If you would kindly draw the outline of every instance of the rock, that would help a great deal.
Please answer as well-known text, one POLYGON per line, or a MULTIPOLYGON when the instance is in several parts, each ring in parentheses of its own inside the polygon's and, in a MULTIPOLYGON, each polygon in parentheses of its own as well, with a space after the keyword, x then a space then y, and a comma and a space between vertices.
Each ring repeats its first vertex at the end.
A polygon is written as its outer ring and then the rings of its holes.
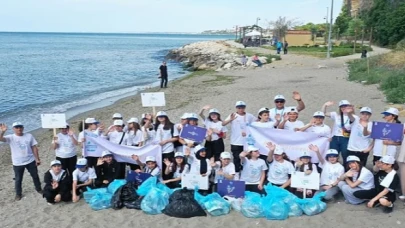
POLYGON ((203 64, 198 67, 197 66, 197 70, 208 70, 210 68, 207 64, 203 64))
POLYGON ((223 71, 223 69, 221 68, 219 68, 214 71, 219 72, 223 71))
POLYGON ((232 63, 226 63, 223 67, 223 69, 231 69, 232 65, 232 63))
POLYGON ((271 61, 274 62, 276 61, 276 58, 271 58, 271 61))

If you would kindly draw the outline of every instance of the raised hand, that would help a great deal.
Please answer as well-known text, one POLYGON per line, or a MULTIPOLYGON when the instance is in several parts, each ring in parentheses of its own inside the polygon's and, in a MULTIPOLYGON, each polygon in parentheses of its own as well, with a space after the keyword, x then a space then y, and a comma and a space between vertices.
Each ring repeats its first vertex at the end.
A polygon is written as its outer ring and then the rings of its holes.
POLYGON ((316 121, 315 117, 314 119, 313 117, 310 122, 310 125, 315 125, 316 121))
POLYGON ((6 132, 7 130, 8 129, 6 124, 2 123, 1 125, 0 123, 0 131, 2 132, 6 132))
POLYGON ((56 136, 53 137, 53 142, 56 143, 58 143, 58 137, 56 136))
MULTIPOLYGON (((288 113, 284 113, 283 118, 284 121, 288 121, 289 120, 289 116, 288 113)), ((276 116, 277 116, 277 115, 276 114, 276 116)))
POLYGON ((189 147, 185 147, 184 151, 185 149, 184 154, 185 156, 189 156, 190 154, 190 148, 189 147))
POLYGON ((163 162, 164 162, 164 163, 167 167, 171 165, 171 163, 169 159, 167 158, 165 158, 163 162))
POLYGON ((346 172, 345 175, 347 177, 353 177, 354 175, 354 173, 350 170, 346 172))
POLYGON ((350 106, 346 107, 345 112, 350 113, 354 113, 354 106, 352 105, 348 105, 350 106))
POLYGON ((54 181, 50 184, 52 185, 52 189, 54 189, 58 188, 58 182, 56 181, 54 181))
POLYGON ((234 113, 233 112, 230 116, 231 121, 235 120, 237 117, 238 116, 234 113))
POLYGON ((104 161, 103 158, 98 158, 97 162, 97 166, 103 165, 104 161))
POLYGON ((73 129, 69 129, 68 134, 69 136, 73 136, 74 134, 74 130, 73 129))
POLYGON ((131 158, 135 161, 139 161, 139 157, 136 155, 132 155, 131 158))
POLYGON ((280 114, 276 114, 275 118, 277 122, 278 120, 278 123, 281 119, 281 115, 280 114))
POLYGON ((207 111, 212 107, 210 105, 205 105, 202 109, 207 111))
MULTIPOLYGON (((104 124, 100 124, 99 129, 101 131, 103 131, 105 128, 104 124)), ((114 126, 114 128, 115 128, 115 127, 114 126)))
POLYGON ((298 91, 294 91, 293 94, 293 99, 299 101, 301 100, 301 96, 299 92, 298 91))
POLYGON ((334 105, 334 102, 333 101, 329 101, 324 104, 327 108, 328 107, 334 105))
POLYGON ((319 149, 317 145, 310 144, 309 147, 310 150, 315 152, 319 152, 319 149))
POLYGON ((274 151, 276 147, 276 145, 270 142, 268 142, 267 141, 266 146, 269 150, 274 151))

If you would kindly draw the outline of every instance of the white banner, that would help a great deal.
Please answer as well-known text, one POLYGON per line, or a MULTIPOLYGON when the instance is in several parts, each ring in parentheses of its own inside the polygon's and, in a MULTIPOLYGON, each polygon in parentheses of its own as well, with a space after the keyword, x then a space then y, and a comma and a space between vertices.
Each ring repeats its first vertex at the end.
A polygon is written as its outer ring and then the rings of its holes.
POLYGON ((41 118, 42 128, 51 128, 49 129, 56 128, 66 128, 66 118, 65 114, 41 114, 41 118))
POLYGON ((312 157, 311 161, 314 163, 318 163, 319 161, 317 156, 315 152, 309 150, 309 144, 317 145, 321 151, 321 155, 324 156, 325 152, 329 147, 329 143, 328 138, 320 137, 314 133, 306 132, 297 132, 279 129, 268 128, 264 128, 248 126, 248 135, 247 143, 253 143, 249 140, 253 140, 255 147, 259 148, 261 154, 268 155, 269 150, 266 146, 266 142, 271 142, 277 145, 280 145, 291 160, 295 160, 299 158, 304 151, 308 152, 312 157))
POLYGON ((165 106, 166 104, 165 100, 165 96, 164 92, 157 92, 153 93, 141 93, 142 106, 145 107, 158 107, 165 106))
POLYGON ((204 176, 195 174, 186 174, 182 176, 181 185, 182 183, 182 188, 186 188, 192 190, 197 186, 199 190, 208 190, 209 186, 209 183, 208 176, 204 176))
MULTIPOLYGON (((85 156, 97 157, 101 157, 102 151, 107 150, 114 154, 114 158, 119 162, 125 162, 135 164, 137 163, 130 157, 133 155, 137 155, 142 163, 145 163, 146 157, 149 156, 155 156, 157 163, 160 168, 162 167, 162 153, 160 145, 149 145, 141 147, 137 147, 127 146, 115 144, 105 139, 94 134, 95 135, 86 134, 86 142, 88 142, 90 142, 98 147, 89 154, 88 152, 85 156)), ((86 148, 88 144, 86 143, 86 148)), ((86 151, 89 152, 87 148, 86 151)))
POLYGON ((305 175, 305 173, 303 172, 293 172, 291 176, 291 187, 296 188, 311 189, 315 190, 319 190, 320 182, 320 174, 316 172, 313 172, 309 175, 305 175))

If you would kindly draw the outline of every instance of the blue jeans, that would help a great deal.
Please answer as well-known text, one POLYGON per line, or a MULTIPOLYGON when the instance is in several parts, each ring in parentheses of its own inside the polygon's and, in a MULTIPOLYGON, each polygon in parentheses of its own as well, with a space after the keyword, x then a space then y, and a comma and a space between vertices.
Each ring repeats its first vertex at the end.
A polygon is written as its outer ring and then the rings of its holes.
POLYGON ((252 62, 256 63, 260 68, 262 65, 263 65, 260 60, 253 60, 252 62))
POLYGON ((337 136, 333 136, 332 140, 330 144, 330 149, 334 149, 338 151, 341 155, 343 159, 343 163, 345 166, 347 158, 349 155, 349 153, 347 149, 348 145, 349 137, 337 136))
POLYGON ((38 174, 37 166, 35 161, 32 162, 26 165, 18 166, 13 166, 13 168, 15 175, 15 189, 17 197, 22 195, 22 182, 25 169, 29 172, 33 180, 35 187, 36 191, 40 191, 42 190, 40 180, 38 174))

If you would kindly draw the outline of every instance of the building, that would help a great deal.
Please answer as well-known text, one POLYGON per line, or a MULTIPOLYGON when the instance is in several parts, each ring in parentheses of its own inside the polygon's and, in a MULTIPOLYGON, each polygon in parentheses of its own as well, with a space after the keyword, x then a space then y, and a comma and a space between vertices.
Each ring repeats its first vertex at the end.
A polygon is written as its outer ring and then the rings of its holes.
POLYGON ((312 39, 312 35, 310 31, 300 30, 288 30, 286 34, 285 39, 289 44, 289 46, 299 46, 312 45, 313 43, 312 39))

